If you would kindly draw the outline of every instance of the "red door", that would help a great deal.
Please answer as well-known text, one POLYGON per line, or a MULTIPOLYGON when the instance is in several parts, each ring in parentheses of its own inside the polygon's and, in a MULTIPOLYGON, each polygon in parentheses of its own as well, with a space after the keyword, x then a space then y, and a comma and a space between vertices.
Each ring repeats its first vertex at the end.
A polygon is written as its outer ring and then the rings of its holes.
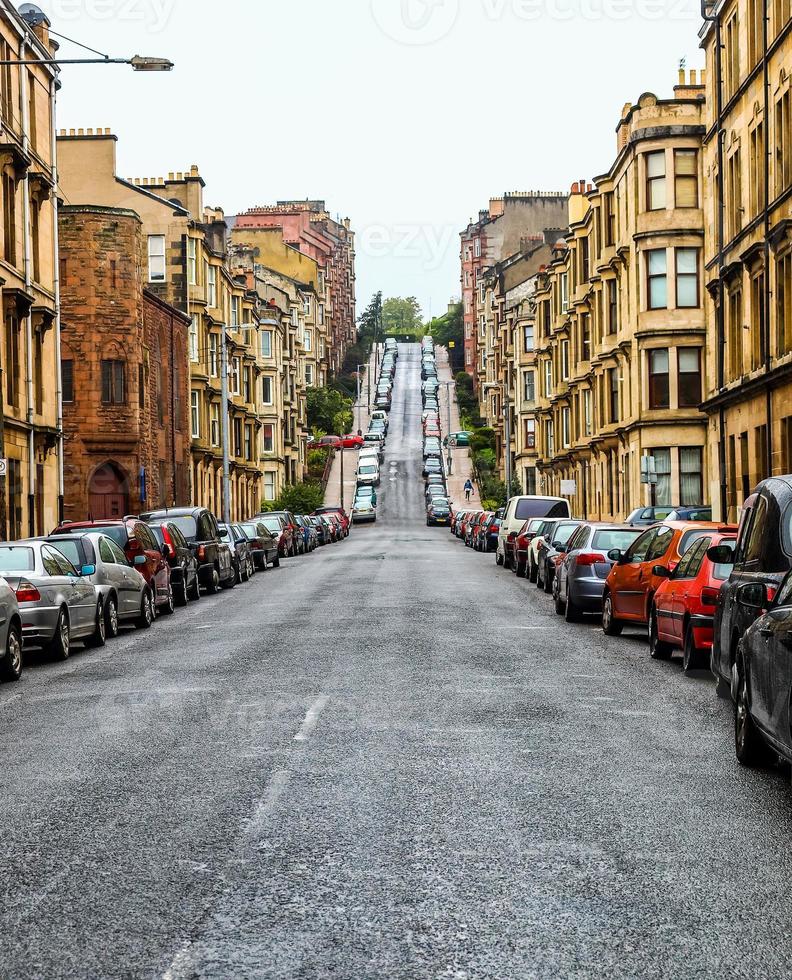
POLYGON ((94 520, 122 519, 129 512, 129 491, 128 482, 120 470, 110 463, 106 463, 94 472, 90 480, 88 489, 89 517, 94 520))

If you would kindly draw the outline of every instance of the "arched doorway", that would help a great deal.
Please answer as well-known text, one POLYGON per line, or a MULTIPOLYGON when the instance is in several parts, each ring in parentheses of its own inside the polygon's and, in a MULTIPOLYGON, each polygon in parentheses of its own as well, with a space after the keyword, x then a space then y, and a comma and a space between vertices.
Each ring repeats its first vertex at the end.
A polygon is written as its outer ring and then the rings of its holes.
POLYGON ((115 464, 108 462, 101 466, 95 471, 90 479, 88 489, 89 509, 91 518, 97 520, 120 519, 129 513, 130 507, 129 482, 125 475, 115 464))

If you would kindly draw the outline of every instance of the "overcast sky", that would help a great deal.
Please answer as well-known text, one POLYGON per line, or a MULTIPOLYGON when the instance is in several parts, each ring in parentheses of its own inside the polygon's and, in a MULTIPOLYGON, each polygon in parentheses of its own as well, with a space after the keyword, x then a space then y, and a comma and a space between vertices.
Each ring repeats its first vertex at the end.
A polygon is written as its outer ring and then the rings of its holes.
MULTIPOLYGON (((159 176, 197 164, 207 183, 206 202, 232 212, 285 198, 325 198, 331 213, 350 217, 358 236, 358 309, 379 288, 387 295, 417 295, 426 315, 443 311, 450 297, 459 293, 458 232, 489 200, 507 190, 567 190, 572 181, 605 172, 615 156, 615 128, 623 104, 648 91, 670 97, 681 58, 700 68, 698 0, 202 0, 41 0, 56 30, 112 55, 164 55, 177 63, 173 74, 140 75, 125 67, 64 67, 58 114, 59 127, 109 126, 117 135, 121 176, 159 176)), ((64 43, 63 56, 78 54, 64 43)))

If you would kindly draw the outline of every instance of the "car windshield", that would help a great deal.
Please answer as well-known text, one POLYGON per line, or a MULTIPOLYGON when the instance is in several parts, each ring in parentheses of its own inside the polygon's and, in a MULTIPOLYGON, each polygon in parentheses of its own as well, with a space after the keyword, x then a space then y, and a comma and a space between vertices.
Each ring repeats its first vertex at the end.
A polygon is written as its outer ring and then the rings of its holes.
POLYGON ((639 528, 634 529, 604 529, 595 531, 591 547, 597 551, 607 552, 615 549, 624 552, 628 549, 635 539, 644 532, 639 528))
POLYGON ((247 524, 241 526, 242 530, 249 541, 258 537, 258 532, 255 526, 247 524))
POLYGON ((122 549, 126 547, 128 542, 128 536, 126 526, 111 526, 107 527, 99 526, 95 526, 90 529, 92 533, 101 533, 113 539, 122 549))
POLYGON ((372 475, 377 473, 378 469, 377 465, 366 465, 359 467, 359 473, 363 475, 372 475))
POLYGON ((13 547, 2 547, 0 550, 0 572, 15 571, 31 571, 35 569, 35 558, 33 549, 29 548, 13 547))
POLYGON ((194 541, 197 537, 197 527, 196 520, 191 516, 178 516, 170 518, 171 522, 176 525, 188 541, 194 541))
POLYGON ((80 568, 84 563, 83 556, 81 552, 80 547, 76 541, 70 540, 57 542, 57 548, 76 568, 80 568))
POLYGON ((282 525, 278 518, 263 518, 261 522, 267 529, 276 534, 282 532, 282 525))
POLYGON ((537 517, 568 516, 568 511, 565 504, 562 504, 557 501, 538 498, 525 498, 517 502, 514 518, 525 521, 537 517))

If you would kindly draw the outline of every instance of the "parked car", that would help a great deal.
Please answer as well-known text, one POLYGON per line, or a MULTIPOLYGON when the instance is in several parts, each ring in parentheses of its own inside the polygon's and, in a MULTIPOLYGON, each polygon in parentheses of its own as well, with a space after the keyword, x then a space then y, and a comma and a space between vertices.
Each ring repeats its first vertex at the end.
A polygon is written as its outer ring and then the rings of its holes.
POLYGON ((262 520, 250 522, 246 522, 240 525, 242 530, 248 539, 254 564, 258 570, 265 571, 268 566, 279 567, 280 559, 277 536, 266 526, 262 520))
POLYGON ((352 519, 353 523, 369 523, 376 522, 377 518, 376 506, 371 496, 363 495, 356 495, 352 508, 352 519))
POLYGON ((735 701, 735 750, 738 761, 744 766, 764 766, 774 761, 776 754, 787 762, 792 762, 792 661, 790 654, 792 647, 792 574, 787 574, 776 591, 761 579, 743 581, 735 587, 734 602, 744 607, 746 618, 753 619, 738 643, 733 672, 733 693, 735 701))
MULTIPOLYGON (((62 661, 69 658, 73 640, 84 640, 90 645, 103 646, 106 642, 104 613, 101 599, 83 569, 79 570, 52 544, 42 539, 0 544, 0 575, 15 593, 22 626, 22 641, 25 646, 43 647, 52 658, 62 661)), ((144 605, 148 615, 153 616, 149 591, 144 605)))
POLYGON ((426 521, 428 526, 449 526, 451 519, 451 508, 447 500, 443 498, 438 498, 428 504, 426 521))
POLYGON ((235 584, 246 582, 251 578, 255 571, 249 540, 240 526, 234 523, 228 524, 220 522, 219 526, 221 537, 232 548, 232 559, 235 575, 235 584))
MULTIPOLYGON (((281 517, 290 533, 291 553, 291 557, 296 557, 301 554, 305 554, 305 543, 301 528, 297 523, 295 515, 289 511, 272 511, 268 516, 281 517)), ((260 514, 253 519, 258 520, 268 515, 260 514)))
POLYGON ((340 539, 340 525, 338 521, 334 521, 330 516, 325 514, 318 517, 325 525, 328 535, 328 544, 337 543, 340 539))
POLYGON ((16 592, 4 578, 0 577, 0 630, 0 681, 15 682, 20 679, 23 669, 23 639, 21 617, 16 592))
POLYGON ((339 450, 343 448, 343 442, 341 437, 333 435, 327 435, 309 442, 308 449, 313 450, 330 449, 339 450))
POLYGON ((473 545, 474 550, 481 552, 485 552, 488 550, 486 542, 487 538, 487 529, 491 521, 495 516, 493 512, 485 512, 482 518, 478 523, 475 530, 473 545))
POLYGON ((130 563, 143 575, 154 597, 156 612, 172 613, 176 607, 171 581, 171 569, 156 538, 147 523, 152 514, 144 518, 127 517, 121 520, 69 523, 65 523, 56 528, 50 537, 58 537, 83 532, 103 533, 114 540, 121 547, 130 563))
POLYGON ((188 543, 198 563, 198 571, 201 584, 210 593, 216 593, 222 587, 229 588, 235 581, 231 550, 221 539, 216 518, 209 510, 203 507, 185 507, 155 511, 142 515, 142 520, 148 522, 167 521, 176 525, 188 543))
POLYGON ((312 553, 318 546, 317 538, 312 524, 307 516, 296 514, 295 519, 298 526, 298 533, 302 535, 304 547, 304 554, 312 553))
MULTIPOLYGON (((743 505, 732 572, 722 589, 715 615, 711 669, 717 681, 720 693, 736 692, 736 672, 738 642, 759 615, 759 607, 738 599, 742 585, 757 583, 766 585, 771 599, 792 567, 792 531, 789 526, 792 515, 792 475, 772 478, 761 482, 743 505)), ((718 561, 727 556, 715 554, 713 559, 718 561)))
POLYGON ((655 593, 649 621, 649 649, 653 659, 668 659, 676 648, 683 650, 683 666, 686 673, 709 663, 713 641, 714 614, 720 595, 721 587, 731 574, 736 537, 734 533, 726 534, 717 533, 699 538, 689 549, 672 572, 661 565, 656 568, 657 575, 665 579, 655 593), (730 552, 731 560, 723 563, 713 563, 708 554, 712 547, 720 547, 730 552))
POLYGON ((570 518, 571 514, 568 501, 563 498, 530 495, 532 496, 516 496, 510 499, 500 528, 498 545, 496 551, 496 563, 510 569, 513 559, 514 542, 517 534, 527 521, 534 518, 570 518))
POLYGON ((381 481, 380 468, 377 463, 364 461, 358 465, 356 476, 356 481, 358 485, 364 485, 379 486, 381 481))
POLYGON ((335 516, 340 522, 342 530, 342 537, 347 537, 349 533, 350 525, 349 517, 342 507, 335 506, 324 506, 317 509, 314 513, 317 515, 322 515, 335 516))
POLYGON ((681 521, 712 522, 712 507, 680 507, 670 512, 666 520, 671 521, 681 521))
POLYGON ((499 532, 502 521, 496 514, 492 514, 482 530, 482 536, 481 550, 487 552, 492 552, 496 551, 499 532))
POLYGON ((103 533, 90 533, 55 536, 44 540, 53 545, 94 587, 102 605, 106 639, 113 639, 118 635, 120 626, 129 623, 144 624, 142 614, 147 604, 152 606, 150 589, 140 572, 130 563, 125 554, 112 538, 103 533))
POLYGON ((552 591, 557 567, 566 552, 569 540, 582 522, 575 520, 559 521, 549 539, 542 539, 538 546, 538 552, 537 587, 543 589, 549 595, 552 591))
POLYGON ((470 433, 466 431, 461 431, 459 432, 451 433, 446 439, 445 444, 449 445, 453 448, 470 447, 470 433))
POLYGON ((585 522, 578 526, 564 548, 559 549, 560 559, 556 568, 553 583, 553 592, 556 614, 565 616, 568 622, 578 622, 584 613, 601 613, 605 584, 613 564, 608 554, 615 549, 625 552, 642 532, 642 528, 620 525, 585 522))
POLYGON ((261 514, 252 519, 254 523, 263 525, 274 538, 278 549, 278 560, 273 563, 273 567, 279 567, 281 558, 289 557, 293 552, 293 534, 286 521, 282 517, 270 514, 261 514))
POLYGON ((433 457, 426 460, 423 465, 422 475, 425 479, 434 474, 444 475, 443 465, 441 460, 433 457))
POLYGON ((603 630, 608 635, 619 635, 626 624, 648 626, 654 596, 664 579, 657 569, 662 566, 670 572, 676 568, 680 560, 697 540, 718 531, 725 533, 737 528, 712 524, 678 522, 670 523, 665 522, 651 527, 638 537, 625 552, 615 548, 608 556, 615 563, 608 576, 603 597, 603 630))
POLYGON ((539 547, 542 542, 550 540, 553 533, 559 521, 558 519, 545 519, 538 533, 528 542, 527 563, 527 569, 526 574, 530 582, 536 583, 538 578, 538 559, 539 547))
POLYGON ((662 507, 641 507, 633 510, 626 520, 626 524, 633 525, 650 526, 656 523, 670 519, 670 515, 678 509, 673 506, 664 506, 662 507))
POLYGON ((465 537, 465 543, 467 547, 473 548, 474 538, 479 524, 484 518, 485 512, 480 510, 475 512, 467 522, 465 537))
POLYGON ((171 570, 171 584, 176 605, 186 606, 189 600, 199 600, 201 595, 198 561, 178 526, 172 522, 149 522, 150 527, 171 570))
POLYGON ((513 558, 510 565, 518 577, 525 577, 528 573, 530 543, 541 533, 546 523, 544 518, 534 518, 523 525, 514 539, 512 548, 513 558))

